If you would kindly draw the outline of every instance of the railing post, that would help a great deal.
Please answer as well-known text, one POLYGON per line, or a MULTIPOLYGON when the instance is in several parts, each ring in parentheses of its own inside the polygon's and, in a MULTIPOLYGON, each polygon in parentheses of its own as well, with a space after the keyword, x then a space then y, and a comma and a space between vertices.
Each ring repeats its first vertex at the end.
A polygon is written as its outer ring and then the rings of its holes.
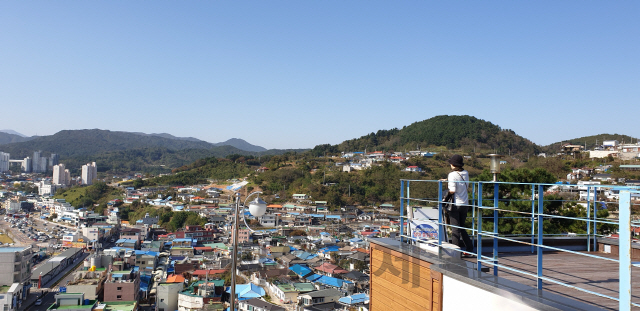
POLYGON ((594 188, 594 192, 593 209, 593 217, 594 221, 593 226, 593 250, 597 252, 597 222, 598 224, 597 217, 597 188, 594 188))
POLYGON ((543 225, 543 216, 544 212, 543 203, 543 186, 538 184, 538 211, 537 218, 538 222, 537 241, 538 246, 537 247, 537 289, 542 291, 542 281, 541 277, 543 276, 543 252, 544 248, 542 247, 543 243, 543 236, 544 232, 543 225))
POLYGON ((482 263, 480 262, 482 255, 482 223, 483 213, 481 208, 483 203, 482 200, 482 192, 483 186, 482 182, 478 182, 478 216, 477 220, 478 224, 477 239, 477 258, 476 256, 477 264, 477 271, 481 271, 482 267, 482 263))
POLYGON ((591 252, 591 200, 591 188, 593 187, 587 187, 587 213, 586 217, 587 221, 587 252, 591 252))
POLYGON ((476 220, 477 212, 476 210, 477 206, 476 202, 476 198, 474 195, 476 192, 476 185, 474 182, 471 195, 472 201, 471 200, 472 212, 472 243, 475 243, 477 246, 477 241, 475 232, 476 226, 476 220))
POLYGON ((535 244, 535 185, 532 185, 531 206, 531 253, 534 253, 534 248, 533 244, 535 244))
POLYGON ((402 243, 404 239, 403 237, 404 233, 403 217, 404 215, 404 201, 405 203, 404 194, 404 180, 401 180, 400 199, 400 242, 402 243))
POLYGON ((619 294, 619 310, 623 311, 627 311, 631 309, 631 231, 630 233, 631 225, 630 209, 631 207, 631 191, 620 191, 619 212, 619 294))
POLYGON ((443 215, 443 207, 442 200, 443 196, 442 181, 438 181, 438 225, 439 223, 438 230, 438 248, 439 254, 441 251, 441 247, 444 236, 445 229, 443 224, 444 220, 443 215))
MULTIPOLYGON (((499 184, 494 182, 494 209, 493 214, 494 227, 493 234, 494 232, 493 245, 493 254, 494 264, 498 264, 497 263, 498 253, 498 237, 497 239, 498 231, 498 210, 497 212, 499 201, 499 184)), ((494 265, 494 275, 497 276, 498 274, 498 266, 494 265)))

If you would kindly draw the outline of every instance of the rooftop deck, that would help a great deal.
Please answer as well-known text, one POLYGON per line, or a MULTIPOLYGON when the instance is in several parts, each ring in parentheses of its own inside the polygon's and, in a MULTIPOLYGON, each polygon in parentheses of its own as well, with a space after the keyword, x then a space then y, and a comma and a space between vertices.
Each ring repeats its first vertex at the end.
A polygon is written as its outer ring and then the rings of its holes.
MULTIPOLYGON (((618 262, 603 260, 595 260, 576 254, 560 252, 551 252, 544 255, 544 265, 543 274, 564 283, 579 287, 590 291, 618 298, 619 281, 618 274, 618 262)), ((591 294, 551 282, 543 281, 543 290, 573 299, 608 310, 619 310, 619 305, 618 301, 591 294)), ((537 270, 537 254, 525 253, 500 253, 500 264, 515 268, 535 275, 537 270)), ((499 269, 497 276, 535 288, 538 283, 535 279, 522 274, 504 269, 499 269)), ((640 303, 640 275, 632 275, 632 303, 640 303)), ((587 254, 595 254, 599 256, 617 259, 616 254, 591 253, 583 252, 587 254)), ((469 262, 475 263, 475 258, 464 259, 469 262)), ((639 268, 633 268, 635 273, 639 268)))
MULTIPOLYGON (((607 185, 564 185, 531 183, 482 182, 464 182, 469 195, 467 222, 465 229, 476 243, 465 250, 473 253, 482 252, 481 258, 468 258, 448 266, 459 266, 465 284, 466 269, 482 270, 489 275, 478 274, 477 278, 484 279, 490 275, 497 276, 505 282, 516 282, 517 292, 536 297, 554 294, 572 299, 576 304, 584 303, 586 308, 598 308, 608 310, 622 310, 640 309, 639 276, 633 276, 632 270, 638 269, 631 260, 640 260, 640 247, 631 241, 631 233, 640 231, 640 223, 631 221, 631 208, 640 205, 636 198, 640 192, 638 187, 607 185), (619 219, 607 217, 609 210, 616 211, 619 219)), ((456 255, 463 250, 448 243, 447 229, 455 227, 445 221, 443 194, 447 191, 439 181, 412 180, 401 180, 401 218, 409 220, 400 229, 400 241, 432 248, 437 252, 456 255)), ((457 304, 455 300, 450 300, 450 304, 457 304)))

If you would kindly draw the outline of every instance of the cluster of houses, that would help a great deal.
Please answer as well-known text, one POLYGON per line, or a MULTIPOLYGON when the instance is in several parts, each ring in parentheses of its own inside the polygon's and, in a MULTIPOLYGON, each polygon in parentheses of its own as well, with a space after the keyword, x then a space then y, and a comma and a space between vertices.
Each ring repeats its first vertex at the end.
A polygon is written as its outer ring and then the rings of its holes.
MULTIPOLYGON (((336 166, 342 167, 343 172, 349 172, 359 170, 367 169, 380 162, 389 162, 397 164, 400 164, 413 157, 422 157, 431 158, 437 153, 433 152, 423 151, 395 152, 388 152, 378 151, 366 153, 368 152, 343 152, 341 157, 345 161, 335 162, 336 166)), ((403 170, 414 172, 422 172, 422 169, 416 166, 408 166, 403 170)))
MULTIPOLYGON (((134 310, 142 303, 153 304, 160 311, 178 310, 183 311, 224 308, 224 303, 230 300, 230 289, 225 279, 229 272, 233 247, 230 225, 219 226, 209 223, 204 226, 187 226, 174 232, 168 232, 157 225, 158 218, 145 216, 141 222, 120 228, 118 237, 111 248, 92 248, 89 256, 84 259, 84 269, 76 272, 74 280, 65 286, 65 291, 57 295, 53 309, 63 310, 72 303, 74 309, 100 310, 102 305, 115 303, 119 306, 134 310)), ((329 234, 319 225, 306 228, 299 226, 257 231, 241 230, 238 250, 241 260, 237 265, 238 283, 235 290, 239 310, 368 310, 369 255, 367 238, 381 234, 380 225, 355 228, 343 224, 335 231, 349 233, 350 238, 339 238, 340 234, 329 234)))
MULTIPOLYGON (((210 221, 204 226, 189 225, 170 233, 159 225, 159 218, 148 215, 134 222, 121 221, 117 207, 122 201, 113 200, 107 213, 100 215, 81 208, 75 208, 63 200, 46 198, 36 201, 35 206, 51 221, 77 227, 76 231, 65 231, 62 245, 69 258, 79 258, 80 254, 87 253, 83 267, 56 297, 52 310, 81 309, 94 310, 127 310, 137 310, 142 304, 154 305, 158 311, 181 310, 223 309, 231 299, 228 281, 231 265, 232 240, 233 204, 194 202, 195 192, 206 190, 201 187, 176 189, 190 203, 176 209, 171 198, 161 199, 155 205, 171 206, 173 210, 196 212, 210 221)), ((379 205, 374 211, 366 212, 354 206, 342 206, 338 212, 329 212, 325 202, 312 200, 307 194, 296 194, 288 204, 268 206, 268 213, 256 219, 260 225, 256 228, 240 228, 238 250, 240 261, 237 266, 238 281, 235 292, 239 310, 368 310, 369 292, 369 238, 394 235, 398 228, 398 217, 393 205, 379 205)), ((45 283, 54 278, 60 269, 47 270, 49 265, 45 264, 39 274, 44 280, 32 280, 31 284, 45 283)), ((143 199, 159 189, 128 190, 126 197, 143 199)), ((220 198, 220 192, 211 189, 211 197, 220 198)))

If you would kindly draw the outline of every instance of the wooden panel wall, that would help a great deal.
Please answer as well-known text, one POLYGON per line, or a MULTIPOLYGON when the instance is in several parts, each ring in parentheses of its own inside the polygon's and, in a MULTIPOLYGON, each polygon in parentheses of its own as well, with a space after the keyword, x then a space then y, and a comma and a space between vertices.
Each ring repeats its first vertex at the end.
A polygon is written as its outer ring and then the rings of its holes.
POLYGON ((408 310, 425 310, 442 311, 442 274, 430 270, 430 263, 372 243, 370 261, 371 272, 370 277, 370 310, 375 311, 391 310, 395 311, 408 310))

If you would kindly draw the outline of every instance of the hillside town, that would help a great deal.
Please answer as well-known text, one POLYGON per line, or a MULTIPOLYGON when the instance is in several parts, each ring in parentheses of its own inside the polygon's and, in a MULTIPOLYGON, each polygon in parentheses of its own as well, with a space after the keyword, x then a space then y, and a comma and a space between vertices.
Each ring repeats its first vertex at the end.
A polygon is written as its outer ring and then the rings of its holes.
MULTIPOLYGON (((123 198, 110 201, 107 215, 100 215, 85 208, 74 207, 63 200, 37 196, 18 201, 6 193, 4 227, 7 235, 13 238, 13 245, 0 248, 0 253, 21 254, 22 262, 20 266, 22 278, 3 281, 8 293, 2 302, 7 310, 33 310, 40 304, 53 304, 55 310, 64 310, 69 300, 77 301, 79 309, 96 310, 221 310, 230 298, 228 284, 231 260, 234 202, 224 199, 225 194, 235 191, 208 186, 174 187, 185 202, 200 202, 186 204, 167 198, 149 199, 151 195, 166 189, 125 188, 123 198), (194 212, 208 221, 205 225, 187 225, 171 233, 158 225, 159 218, 147 216, 132 223, 119 219, 119 207, 137 200, 159 208, 168 207, 177 212, 194 212), (53 301, 34 300, 47 287, 56 294, 53 301), (72 276, 66 283, 56 282, 64 273, 72 276), (198 197, 192 194, 205 190, 207 197, 198 197)), ((367 310, 368 298, 369 263, 368 238, 394 235, 398 229, 398 218, 394 206, 386 203, 368 212, 354 206, 342 206, 339 213, 329 213, 326 202, 314 201, 305 194, 293 194, 288 204, 269 204, 267 214, 258 218, 248 217, 260 229, 255 231, 245 226, 238 234, 240 260, 237 267, 238 283, 236 290, 239 311, 260 308, 271 310, 367 310)), ((240 182, 227 188, 242 191, 240 182)))
MULTIPOLYGON (((286 198, 271 195, 268 200, 282 202, 267 204, 265 214, 255 218, 241 202, 252 193, 245 178, 182 186, 131 187, 129 183, 144 176, 138 174, 109 182, 120 194, 107 203, 107 208, 99 212, 89 206, 73 206, 64 199, 53 197, 57 190, 75 186, 87 187, 99 181, 96 162, 83 166, 81 176, 71 178, 69 171, 52 156, 43 158, 37 151, 38 161, 24 161, 20 164, 31 163, 31 169, 16 175, 4 175, 0 197, 2 201, 2 235, 7 239, 0 249, 1 262, 21 262, 1 268, 8 272, 0 278, 3 294, 0 299, 3 310, 154 310, 159 311, 224 310, 232 300, 232 292, 239 310, 294 310, 298 311, 345 310, 367 311, 369 307, 370 239, 382 237, 394 238, 399 234, 400 222, 398 206, 388 203, 366 206, 347 205, 333 206, 306 193, 295 193, 286 198), (148 206, 155 215, 146 214, 136 219, 130 216, 130 206, 148 206), (234 265, 234 223, 240 219, 244 222, 238 231, 237 260, 234 265), (167 224, 180 214, 191 217, 170 231, 167 224), (234 273, 236 286, 232 291, 230 287, 234 273), (48 166, 54 177, 45 176, 48 166), (242 215, 235 220, 236 210, 242 215), (163 219, 170 212, 173 218, 163 219)), ((414 151, 396 152, 344 152, 332 162, 343 173, 365 170, 384 162, 396 164, 399 170, 421 173, 421 167, 406 164, 409 159, 432 158, 439 152, 414 151)), ((639 181, 614 178, 609 172, 613 165, 574 168, 551 191, 562 191, 567 184, 582 186, 601 184, 640 185, 639 181)), ((603 146, 588 153, 595 158, 638 159, 638 145, 620 144, 616 141, 605 141, 603 146)), ((557 156, 573 156, 584 152, 581 146, 563 145, 557 156)), ((619 199, 615 191, 602 192, 604 200, 614 202, 619 199)), ((638 170, 639 165, 621 164, 620 169, 638 170)), ((254 174, 268 172, 268 167, 259 167, 254 174)), ((584 188, 579 197, 588 195, 584 188)), ((9 154, 0 154, 8 160, 9 154)))

